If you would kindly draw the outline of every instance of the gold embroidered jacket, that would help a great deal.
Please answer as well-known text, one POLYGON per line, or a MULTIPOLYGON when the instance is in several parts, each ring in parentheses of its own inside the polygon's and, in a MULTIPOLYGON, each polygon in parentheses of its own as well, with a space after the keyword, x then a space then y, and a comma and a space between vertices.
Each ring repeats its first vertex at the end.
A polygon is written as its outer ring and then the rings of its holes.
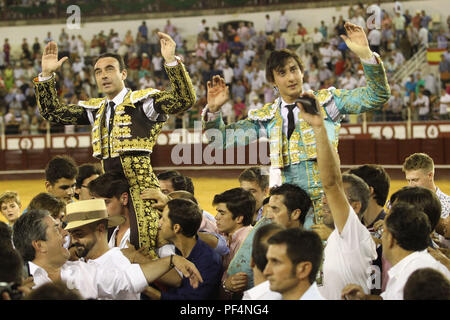
POLYGON ((109 136, 104 122, 106 109, 106 98, 94 98, 87 101, 81 101, 77 104, 63 105, 58 99, 55 86, 56 82, 54 77, 46 81, 34 80, 37 102, 41 115, 50 122, 62 124, 72 124, 87 125, 91 124, 87 110, 91 111, 94 117, 92 132, 93 156, 102 159, 109 157, 109 150, 111 146, 111 157, 117 157, 120 153, 138 151, 151 152, 165 120, 151 121, 142 110, 142 104, 148 99, 153 99, 153 106, 156 112, 163 114, 176 114, 187 110, 196 102, 196 96, 190 78, 182 64, 173 67, 165 67, 172 86, 171 90, 161 91, 154 89, 146 89, 127 93, 122 104, 116 106, 112 132, 109 136), (111 140, 108 144, 108 135, 111 140))

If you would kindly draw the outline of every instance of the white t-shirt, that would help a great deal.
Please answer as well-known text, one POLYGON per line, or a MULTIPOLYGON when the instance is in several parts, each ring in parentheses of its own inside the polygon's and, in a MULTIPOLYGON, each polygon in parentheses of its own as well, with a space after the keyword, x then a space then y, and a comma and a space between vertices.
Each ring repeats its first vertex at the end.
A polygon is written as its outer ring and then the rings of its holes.
MULTIPOLYGON (((66 284, 69 289, 77 289, 84 299, 124 299, 124 295, 126 295, 130 292, 138 293, 143 291, 148 285, 141 268, 138 264, 131 264, 123 270, 109 266, 105 268, 95 263, 88 263, 81 261, 67 261, 61 268, 61 280, 66 284)), ((45 270, 32 262, 29 262, 30 272, 33 277, 35 285, 33 289, 52 281, 45 270)))
POLYGON ((380 296, 385 300, 403 300, 403 290, 406 283, 411 274, 415 271, 422 268, 431 268, 441 272, 443 274, 450 280, 450 273, 446 267, 436 260, 425 250, 423 251, 418 251, 411 254, 404 258, 390 269, 388 272, 389 278, 385 291, 380 296))
POLYGON ((375 29, 374 29, 369 33, 368 38, 368 40, 371 45, 375 46, 379 46, 381 42, 381 33, 379 30, 375 29))
POLYGON ((370 276, 372 261, 377 258, 376 246, 367 228, 362 224, 351 206, 350 207, 348 218, 340 235, 337 228, 330 234, 324 251, 323 274, 323 286, 319 288, 320 292, 326 299, 333 300, 341 300, 341 290, 348 284, 359 284, 367 295, 369 293, 368 282, 370 276))
POLYGON ((441 97, 440 100, 440 114, 448 114, 450 107, 450 95, 447 93, 441 97))
POLYGON ((268 279, 267 281, 263 282, 256 286, 244 292, 242 300, 282 300, 282 296, 280 293, 276 292, 270 290, 270 283, 268 279))
MULTIPOLYGON (((128 228, 126 232, 124 234, 119 244, 118 248, 121 249, 128 248, 127 243, 127 241, 130 241, 130 228, 128 228)), ((119 226, 117 226, 114 230, 112 234, 108 244, 109 248, 113 248, 116 247, 116 240, 117 234, 119 230, 119 226)))
POLYGON ((419 115, 425 115, 429 113, 429 99, 427 96, 423 95, 422 98, 418 97, 417 98, 413 103, 414 106, 418 106, 419 107, 418 112, 419 115))
MULTIPOLYGON (((127 268, 131 265, 131 263, 128 258, 125 257, 121 251, 121 248, 116 247, 109 250, 104 254, 98 258, 89 260, 86 262, 89 264, 97 265, 98 267, 107 269, 112 267, 117 268, 125 272, 127 268)), ((130 291, 130 292, 125 291, 118 295, 117 299, 126 300, 140 300, 140 293, 130 291)), ((129 233, 129 228, 127 232, 129 233)))

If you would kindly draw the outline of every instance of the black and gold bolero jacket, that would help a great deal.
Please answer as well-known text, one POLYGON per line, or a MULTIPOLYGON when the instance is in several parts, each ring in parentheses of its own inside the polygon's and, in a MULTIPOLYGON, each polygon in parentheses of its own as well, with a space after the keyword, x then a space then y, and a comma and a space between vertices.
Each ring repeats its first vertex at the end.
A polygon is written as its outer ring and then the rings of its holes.
POLYGON ((151 121, 146 115, 142 107, 145 101, 153 98, 153 107, 158 114, 176 114, 188 110, 196 102, 196 95, 189 76, 183 64, 179 62, 177 66, 170 67, 165 66, 171 85, 171 90, 161 91, 152 88, 135 91, 129 90, 124 99, 122 104, 116 106, 112 131, 109 135, 105 125, 106 103, 106 98, 95 98, 75 104, 64 105, 58 100, 55 77, 45 81, 38 81, 38 78, 34 79, 35 90, 38 107, 43 118, 53 123, 64 124, 92 125, 92 134, 93 156, 101 159, 118 156, 123 153, 134 152, 151 152, 156 141, 158 135, 168 117, 160 117, 151 121))

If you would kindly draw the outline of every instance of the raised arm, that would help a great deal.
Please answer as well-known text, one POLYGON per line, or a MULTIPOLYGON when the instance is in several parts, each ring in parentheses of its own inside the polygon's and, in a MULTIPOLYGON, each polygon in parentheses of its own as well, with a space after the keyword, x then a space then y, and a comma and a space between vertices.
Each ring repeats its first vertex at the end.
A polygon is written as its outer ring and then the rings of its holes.
POLYGON ((206 135, 210 141, 214 141, 214 146, 217 148, 224 148, 233 147, 238 145, 243 146, 259 138, 260 128, 258 122, 247 119, 241 120, 237 122, 225 125, 221 113, 219 112, 222 107, 229 99, 229 89, 222 77, 216 75, 207 84, 207 105, 202 114, 203 129, 206 130, 206 135))
POLYGON ((49 42, 44 49, 41 65, 42 70, 40 77, 34 78, 35 92, 39 110, 43 118, 54 123, 65 124, 82 124, 86 125, 90 124, 85 108, 73 104, 67 105, 63 104, 59 101, 56 89, 56 82, 53 74, 59 70, 62 65, 69 57, 64 57, 58 60, 58 48, 56 42, 49 42))
MULTIPOLYGON (((316 138, 317 158, 319 173, 321 179, 324 192, 336 227, 341 234, 348 217, 350 207, 346 197, 342 180, 339 157, 329 141, 325 127, 322 115, 314 115, 306 113, 300 103, 299 105, 303 119, 309 123, 313 129, 316 138)), ((314 95, 310 94, 303 94, 309 96, 314 98, 314 95)), ((319 109, 319 104, 316 99, 317 107, 319 109)))
POLYGON ((332 90, 335 102, 338 109, 341 114, 359 114, 370 110, 382 108, 388 100, 390 96, 390 89, 382 62, 379 57, 375 57, 370 49, 366 35, 363 29, 359 26, 347 22, 345 25, 347 35, 341 35, 341 37, 352 52, 356 54, 361 59, 366 79, 367 86, 350 90, 340 89, 332 90))
POLYGON ((191 79, 182 63, 176 59, 175 54, 176 43, 170 36, 162 32, 158 32, 160 39, 161 49, 161 53, 165 61, 165 68, 171 84, 171 90, 161 91, 153 95, 155 108, 159 113, 176 114, 190 109, 196 103, 196 95, 192 84, 191 79))

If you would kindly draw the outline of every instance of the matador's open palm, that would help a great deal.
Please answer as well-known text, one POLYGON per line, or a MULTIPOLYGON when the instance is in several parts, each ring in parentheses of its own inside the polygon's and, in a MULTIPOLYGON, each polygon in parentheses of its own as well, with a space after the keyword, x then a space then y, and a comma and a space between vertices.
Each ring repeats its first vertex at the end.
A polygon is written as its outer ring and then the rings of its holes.
POLYGON ((229 88, 226 84, 224 79, 218 75, 217 75, 212 78, 212 81, 207 81, 207 102, 208 108, 210 112, 217 112, 221 107, 224 104, 229 100, 229 88))
POLYGON ((58 48, 56 42, 51 41, 45 47, 43 52, 41 65, 42 69, 42 76, 45 77, 51 76, 53 72, 59 70, 62 65, 68 58, 69 57, 64 57, 59 60, 58 59, 58 48))
POLYGON ((372 56, 372 52, 370 49, 367 37, 362 27, 348 22, 346 22, 344 26, 346 31, 347 35, 341 35, 341 37, 345 42, 349 49, 357 55, 362 59, 370 59, 372 56))

